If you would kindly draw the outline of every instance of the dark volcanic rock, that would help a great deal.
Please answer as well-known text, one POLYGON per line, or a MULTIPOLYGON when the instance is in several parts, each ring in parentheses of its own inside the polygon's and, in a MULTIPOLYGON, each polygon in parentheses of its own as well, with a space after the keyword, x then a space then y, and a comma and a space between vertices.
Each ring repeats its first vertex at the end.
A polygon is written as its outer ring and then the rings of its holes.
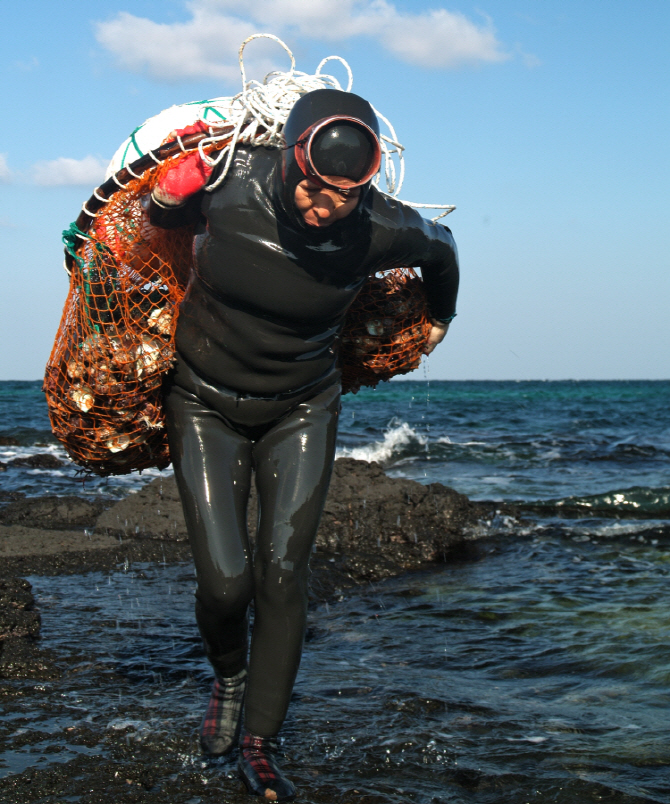
POLYGON ((173 541, 186 541, 188 537, 180 500, 174 477, 156 479, 139 491, 118 502, 102 514, 97 521, 95 532, 125 539, 132 538, 146 538, 173 541))
POLYGON ((23 578, 0 578, 0 677, 25 677, 26 673, 30 674, 30 667, 32 663, 33 643, 39 634, 40 626, 40 615, 34 608, 34 601, 30 584, 23 578))
POLYGON ((4 508, 0 510, 0 525, 22 525, 27 527, 40 528, 52 530, 65 530, 94 527, 97 519, 104 510, 114 503, 111 500, 107 501, 100 498, 89 499, 72 496, 47 496, 35 498, 24 498, 11 503, 4 508))
MULTIPOLYGON (((324 591, 366 581, 373 581, 432 563, 461 557, 469 544, 466 533, 483 515, 481 508, 471 503, 467 497, 437 483, 426 486, 411 480, 389 478, 378 464, 345 458, 335 462, 334 472, 317 540, 317 548, 324 560, 315 557, 312 563, 315 571, 323 563, 323 572, 332 578, 322 585, 324 591)), ((140 491, 117 503, 99 517, 95 532, 125 539, 158 539, 172 541, 186 541, 187 533, 174 478, 158 478, 140 491)), ((253 493, 249 505, 249 528, 256 521, 257 503, 253 493)))
POLYGON ((0 578, 0 645, 9 639, 23 637, 35 637, 39 634, 40 624, 40 617, 38 612, 34 610, 34 600, 29 582, 21 578, 11 578, 0 578))
POLYGON ((23 492, 13 491, 0 491, 0 502, 9 501, 13 501, 22 499, 26 496, 23 492))
POLYGON ((66 463, 50 453, 40 453, 29 456, 16 458, 8 462, 8 466, 26 466, 32 468, 58 468, 66 463))
POLYGON ((0 435, 0 446, 19 446, 20 442, 16 438, 8 436, 4 436, 0 435))
POLYGON ((479 508, 473 505, 466 496, 438 483, 423 485, 413 480, 389 478, 378 464, 344 458, 335 462, 333 477, 317 540, 317 546, 334 553, 356 554, 362 552, 411 567, 424 563, 445 560, 450 552, 464 541, 464 528, 475 523, 481 515, 479 508))
POLYGON ((30 554, 16 555, 2 558, 2 565, 5 573, 30 575, 34 574, 47 576, 80 574, 86 572, 111 572, 130 568, 133 564, 149 562, 162 563, 190 562, 191 552, 188 543, 145 539, 143 540, 125 540, 112 548, 104 549, 82 549, 78 551, 71 550, 47 554, 30 554))

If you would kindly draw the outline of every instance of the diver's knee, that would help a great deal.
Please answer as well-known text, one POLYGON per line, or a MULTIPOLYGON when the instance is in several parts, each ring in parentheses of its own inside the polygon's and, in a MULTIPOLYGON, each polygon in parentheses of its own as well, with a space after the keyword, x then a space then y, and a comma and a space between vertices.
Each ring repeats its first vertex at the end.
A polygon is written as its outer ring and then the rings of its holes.
POLYGON ((299 571, 282 569, 275 564, 270 564, 257 573, 255 596, 257 602, 265 602, 279 609, 299 605, 307 600, 308 590, 308 571, 299 571))
POLYGON ((221 579, 214 583, 203 584, 199 581, 196 593, 196 598, 201 607, 209 612, 223 618, 228 618, 237 614, 244 613, 252 600, 254 595, 254 585, 250 573, 246 572, 234 578, 221 579))

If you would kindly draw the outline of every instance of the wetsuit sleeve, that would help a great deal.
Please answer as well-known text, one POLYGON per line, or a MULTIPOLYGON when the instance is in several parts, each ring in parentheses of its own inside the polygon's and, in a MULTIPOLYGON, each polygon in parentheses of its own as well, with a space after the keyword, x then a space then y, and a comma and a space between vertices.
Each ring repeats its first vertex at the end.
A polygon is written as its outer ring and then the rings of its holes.
POLYGON ((455 315, 459 280, 459 267, 457 250, 451 231, 445 226, 438 224, 428 225, 431 229, 435 229, 434 236, 427 241, 425 253, 413 262, 413 267, 420 267, 427 294, 430 311, 433 318, 440 320, 447 320, 455 315))
POLYGON ((459 268, 457 248, 451 230, 442 224, 429 222, 422 218, 416 210, 379 193, 375 193, 372 208, 372 217, 377 232, 385 230, 388 246, 383 267, 407 266, 420 268, 427 293, 430 311, 433 318, 447 320, 455 314, 459 280, 459 268))
POLYGON ((153 196, 148 196, 148 207, 150 223, 154 226, 165 229, 172 229, 194 224, 200 221, 203 192, 198 192, 187 199, 185 203, 179 206, 167 207, 160 205, 154 200, 153 196))

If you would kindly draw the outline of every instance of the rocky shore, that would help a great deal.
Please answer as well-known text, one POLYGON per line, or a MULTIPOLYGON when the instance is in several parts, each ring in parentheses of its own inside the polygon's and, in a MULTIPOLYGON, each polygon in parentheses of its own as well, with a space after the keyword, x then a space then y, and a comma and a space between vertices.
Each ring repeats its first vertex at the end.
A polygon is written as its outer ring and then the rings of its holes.
MULTIPOLYGON (((192 583, 187 535, 174 480, 160 478, 123 500, 75 497, 9 498, 0 512, 0 694, 5 717, 0 718, 0 757, 14 757, 6 775, 0 774, 0 803, 27 804, 37 801, 73 800, 87 804, 110 800, 164 802, 167 788, 174 804, 208 800, 230 804, 248 800, 227 762, 203 761, 197 750, 196 725, 183 723, 163 735, 159 727, 146 742, 138 731, 137 710, 122 701, 119 688, 132 689, 127 678, 99 657, 93 646, 111 622, 96 619, 95 599, 78 602, 92 612, 84 639, 75 640, 76 650, 52 650, 40 640, 40 598, 35 599, 27 576, 56 576, 125 570, 127 580, 147 578, 140 564, 186 564, 184 579, 192 583), (94 688, 115 714, 102 717, 77 701, 90 695, 94 688), (52 762, 46 758, 50 751, 71 759, 52 762)), ((465 496, 439 484, 423 485, 409 480, 389 478, 378 464, 344 459, 337 461, 311 565, 311 605, 341 601, 349 590, 372 585, 387 578, 476 555, 481 522, 495 513, 493 506, 473 503, 465 496)), ((386 797, 369 793, 334 791, 286 757, 287 768, 301 785, 301 801, 380 804, 386 797)), ((249 508, 250 533, 257 519, 257 500, 252 496, 249 508)), ((65 616, 67 602, 48 601, 51 618, 60 606, 65 616)), ((188 682, 202 685, 201 694, 205 701, 209 679, 188 682)), ((319 638, 308 631, 307 641, 319 638)))
MULTIPOLYGON (((0 677, 21 677, 34 673, 31 649, 39 633, 39 615, 28 584, 22 576, 108 571, 137 562, 186 561, 190 558, 186 530, 175 482, 172 478, 159 478, 120 502, 71 496, 16 499, 0 510, 0 677)), ((440 484, 423 485, 411 480, 389 478, 378 464, 345 458, 337 460, 312 561, 311 603, 335 599, 350 588, 473 554, 475 547, 474 531, 478 522, 493 513, 490 506, 473 503, 466 497, 440 484)), ((249 524, 252 534, 258 513, 255 494, 249 505, 249 524)))

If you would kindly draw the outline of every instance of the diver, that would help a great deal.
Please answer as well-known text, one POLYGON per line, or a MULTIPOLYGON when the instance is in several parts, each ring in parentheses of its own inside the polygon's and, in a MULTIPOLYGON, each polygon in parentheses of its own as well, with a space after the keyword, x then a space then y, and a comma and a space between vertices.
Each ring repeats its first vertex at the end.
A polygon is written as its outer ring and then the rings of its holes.
MULTIPOLYGON (((455 313, 458 278, 457 250, 449 228, 425 221, 415 210, 380 192, 370 183, 380 166, 379 122, 369 103, 355 94, 332 89, 310 91, 296 102, 283 129, 285 148, 237 147, 226 180, 211 193, 202 189, 217 177, 196 152, 184 158, 165 175, 153 192, 149 208, 151 223, 164 229, 195 222, 193 272, 180 310, 176 335, 177 361, 165 387, 165 406, 170 449, 194 557, 197 578, 196 619, 216 679, 200 731, 201 747, 210 755, 223 755, 239 745, 238 771, 249 792, 273 801, 292 801, 296 788, 276 764, 277 737, 286 715, 301 656, 307 614, 309 562, 333 466, 341 389, 337 347, 346 313, 366 279, 379 270, 406 265, 421 267, 433 323, 426 349, 427 354, 442 340, 455 313), (253 554, 247 530, 247 506, 254 471, 260 515, 253 554), (249 607, 253 601, 253 628, 249 647, 249 607)), ((199 124, 176 133, 192 133, 199 124)))

